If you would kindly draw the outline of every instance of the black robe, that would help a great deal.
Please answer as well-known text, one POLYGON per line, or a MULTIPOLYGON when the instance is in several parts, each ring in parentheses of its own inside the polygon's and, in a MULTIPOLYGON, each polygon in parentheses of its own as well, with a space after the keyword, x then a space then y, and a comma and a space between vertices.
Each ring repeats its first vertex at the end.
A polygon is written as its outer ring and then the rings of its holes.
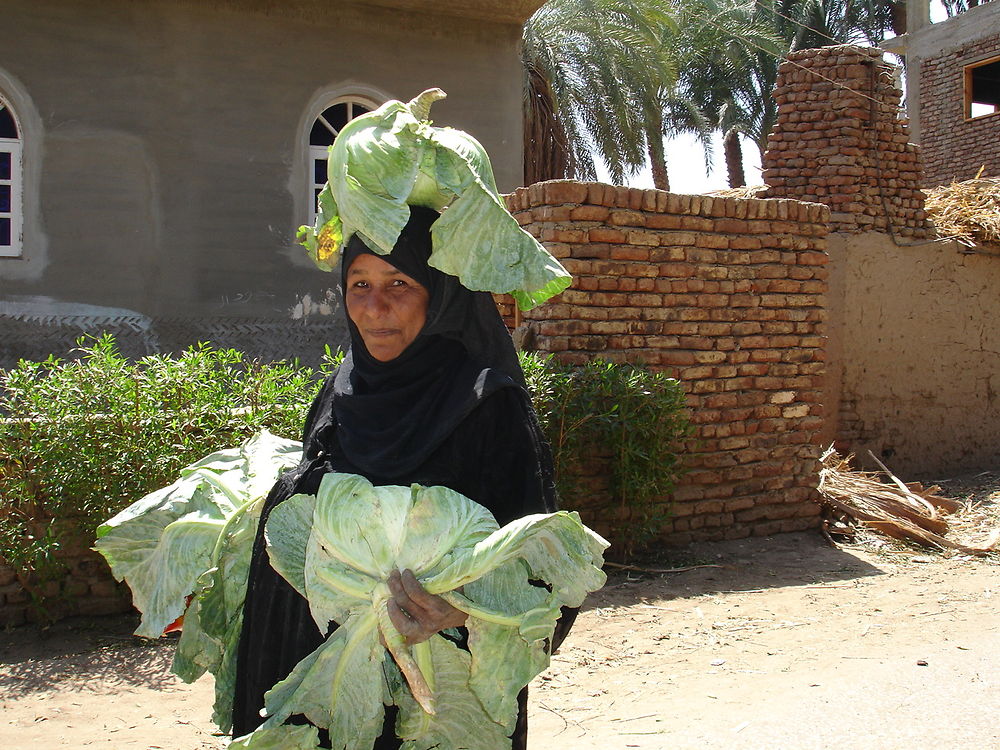
MULTIPOLYGON (((232 733, 237 737, 250 732, 262 723, 263 694, 290 673, 294 666, 321 644, 324 638, 313 621, 306 600, 269 566, 262 530, 271 509, 296 493, 315 494, 323 475, 331 471, 362 474, 347 458, 339 446, 332 416, 332 377, 314 403, 306 423, 304 460, 300 466, 284 475, 267 497, 254 547, 238 655, 232 733)), ((546 446, 525 391, 512 382, 485 397, 422 464, 405 476, 364 476, 375 485, 404 485, 446 486, 488 508, 501 526, 524 515, 556 511, 555 492, 546 446)), ((394 730, 396 707, 387 707, 383 735, 376 741, 375 750, 388 750, 401 746, 394 730)), ((519 696, 519 717, 512 741, 513 750, 525 749, 527 687, 519 696)), ((558 646, 575 617, 575 610, 564 610, 551 646, 558 646)))

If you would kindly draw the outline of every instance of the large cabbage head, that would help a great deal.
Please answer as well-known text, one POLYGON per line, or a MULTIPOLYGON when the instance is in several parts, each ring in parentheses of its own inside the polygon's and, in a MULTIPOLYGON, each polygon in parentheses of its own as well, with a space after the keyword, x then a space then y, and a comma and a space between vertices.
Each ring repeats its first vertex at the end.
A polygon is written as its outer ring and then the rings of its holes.
POLYGON ((432 225, 432 252, 428 264, 456 277, 471 290, 512 294, 521 309, 530 309, 569 287, 570 273, 533 237, 522 229, 507 209, 498 193, 488 155, 475 138, 457 129, 434 127, 429 119, 430 104, 446 95, 439 89, 429 89, 407 103, 391 100, 374 111, 347 122, 330 148, 327 183, 319 197, 315 227, 300 227, 299 238, 316 264, 325 271, 336 268, 344 244, 356 233, 375 253, 389 254, 410 216, 409 205, 425 206, 443 213, 432 225))

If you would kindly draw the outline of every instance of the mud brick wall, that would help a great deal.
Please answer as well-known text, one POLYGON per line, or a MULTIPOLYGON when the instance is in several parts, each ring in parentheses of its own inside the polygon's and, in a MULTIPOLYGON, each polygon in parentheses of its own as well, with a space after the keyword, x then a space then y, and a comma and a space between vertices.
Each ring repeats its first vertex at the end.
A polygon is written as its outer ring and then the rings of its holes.
POLYGON ((1000 177, 1000 112, 966 120, 964 108, 964 66, 1000 56, 1000 32, 971 43, 961 45, 921 62, 919 82, 921 139, 926 186, 931 186, 972 179, 983 166, 985 177, 1000 177))
POLYGON ((661 536, 668 543, 762 535, 808 528, 818 523, 815 500, 822 410, 820 394, 824 365, 827 207, 794 201, 689 196, 569 181, 552 181, 518 189, 507 201, 519 222, 563 262, 575 278, 572 287, 543 306, 522 314, 523 324, 534 329, 534 348, 574 364, 595 359, 640 363, 681 380, 697 435, 686 452, 687 476, 665 504, 673 503, 671 518, 661 536))
POLYGON ((895 85, 894 67, 882 61, 882 50, 852 46, 836 46, 792 52, 781 66, 773 95, 778 104, 778 116, 763 159, 764 179, 769 188, 762 198, 788 198, 823 203, 831 209, 831 232, 890 231, 894 234, 922 238, 931 232, 924 209, 921 166, 917 145, 910 144, 906 122, 898 118, 901 92, 895 85))
POLYGON ((89 542, 68 535, 63 538, 62 547, 55 555, 66 570, 54 580, 45 582, 33 577, 27 581, 28 587, 24 586, 13 568, 0 562, 0 627, 21 625, 30 622, 43 622, 73 615, 104 615, 125 612, 131 610, 131 599, 126 586, 115 582, 105 561, 89 547, 89 542), (29 587, 44 599, 44 610, 33 604, 29 587))

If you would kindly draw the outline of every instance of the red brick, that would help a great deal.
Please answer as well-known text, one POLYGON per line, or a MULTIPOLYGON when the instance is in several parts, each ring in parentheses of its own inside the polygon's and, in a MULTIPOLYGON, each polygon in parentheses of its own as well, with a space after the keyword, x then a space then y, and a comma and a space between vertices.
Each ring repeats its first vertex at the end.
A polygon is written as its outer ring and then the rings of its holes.
POLYGON ((542 183, 543 198, 546 203, 552 204, 575 203, 584 203, 588 196, 588 184, 572 181, 556 180, 542 183))
POLYGON ((606 206, 582 205, 570 209, 570 219, 577 221, 595 221, 602 222, 606 220, 611 212, 606 206))
POLYGON ((655 247, 660 245, 660 235, 655 232, 634 230, 627 232, 626 237, 627 242, 631 244, 636 245, 655 247))
POLYGON ((829 259, 827 253, 817 252, 803 252, 798 254, 797 261, 799 265, 816 266, 825 265, 829 259))
POLYGON ((650 229, 679 229, 682 224, 682 217, 668 214, 647 214, 645 226, 650 229))
POLYGON ((625 242, 625 233, 620 230, 607 227, 594 227, 589 230, 589 241, 603 243, 620 244, 625 242))
POLYGON ((645 226, 645 214, 636 211, 626 210, 616 210, 611 212, 608 218, 608 224, 616 226, 637 226, 641 227, 645 226))
POLYGON ((637 261, 649 259, 649 251, 648 247, 639 247, 631 245, 622 245, 611 248, 611 260, 630 260, 637 261))

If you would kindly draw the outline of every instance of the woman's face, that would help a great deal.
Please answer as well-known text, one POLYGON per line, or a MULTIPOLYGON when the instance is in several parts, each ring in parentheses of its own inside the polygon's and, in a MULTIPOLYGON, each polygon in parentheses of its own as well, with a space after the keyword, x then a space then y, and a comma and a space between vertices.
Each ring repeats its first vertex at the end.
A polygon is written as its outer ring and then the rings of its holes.
POLYGON ((386 362, 398 357, 416 337, 425 324, 429 295, 425 287, 378 256, 366 253, 358 256, 347 270, 345 299, 348 315, 357 328, 368 351, 378 361, 386 362))

